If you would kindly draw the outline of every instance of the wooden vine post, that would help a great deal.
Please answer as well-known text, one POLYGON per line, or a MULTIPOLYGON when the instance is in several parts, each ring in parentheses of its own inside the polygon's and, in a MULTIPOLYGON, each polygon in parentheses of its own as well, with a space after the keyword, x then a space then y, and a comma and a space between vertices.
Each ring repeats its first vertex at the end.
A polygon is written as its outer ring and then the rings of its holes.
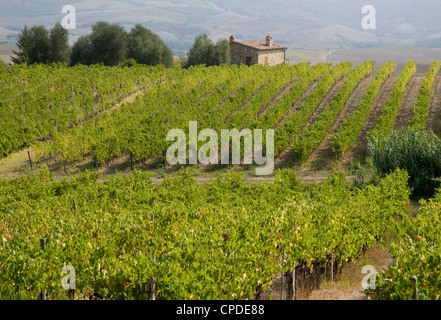
MULTIPOLYGON (((43 251, 47 250, 46 249, 46 238, 40 238, 40 245, 43 251)), ((40 300, 47 300, 47 298, 46 291, 43 290, 40 294, 40 300)))
POLYGON ((285 245, 283 245, 282 250, 282 281, 281 296, 281 300, 284 300, 284 290, 285 292, 284 283, 284 253, 285 245))
POLYGON ((411 275, 409 279, 413 282, 414 286, 413 296, 413 300, 418 300, 418 295, 417 282, 418 280, 416 275, 411 275))
POLYGON ((30 165, 31 169, 32 172, 33 170, 33 165, 31 155, 30 156, 30 151, 27 151, 30 165))
POLYGON ((147 288, 147 300, 155 300, 155 288, 156 290, 155 278, 153 277, 148 281, 147 288))
POLYGON ((296 266, 294 266, 292 274, 292 300, 296 300, 296 266))
POLYGON ((334 282, 334 255, 332 252, 331 257, 331 282, 334 282))
POLYGON ((167 153, 166 149, 164 149, 162 150, 163 162, 163 167, 165 170, 166 166, 166 153, 167 153))

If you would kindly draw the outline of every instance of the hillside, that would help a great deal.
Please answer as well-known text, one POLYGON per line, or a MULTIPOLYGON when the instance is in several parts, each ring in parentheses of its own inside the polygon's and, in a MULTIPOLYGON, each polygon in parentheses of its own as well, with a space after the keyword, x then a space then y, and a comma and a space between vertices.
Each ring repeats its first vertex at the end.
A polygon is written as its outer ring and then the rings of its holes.
MULTIPOLYGON (((77 12, 77 29, 70 31, 72 42, 79 36, 89 33, 92 25, 101 20, 118 23, 128 28, 137 23, 141 23, 162 37, 176 54, 185 54, 189 49, 196 35, 207 33, 215 40, 228 37, 233 33, 237 39, 248 40, 261 39, 269 32, 277 42, 287 46, 291 49, 303 49, 312 50, 334 48, 355 48, 417 46, 440 47, 441 28, 438 22, 441 7, 434 3, 411 0, 402 1, 392 0, 385 2, 375 1, 369 4, 376 6, 378 29, 365 31, 361 26, 362 15, 361 10, 366 3, 360 0, 329 1, 309 0, 287 1, 289 0, 255 1, 250 5, 249 1, 189 0, 158 1, 120 0, 105 1, 101 0, 91 2, 76 0, 68 3, 75 7, 77 12)), ((0 42, 13 40, 14 36, 26 25, 44 25, 49 28, 63 19, 62 8, 66 3, 60 0, 42 1, 7 0, 0 3, 0 42)))
POLYGON ((0 67, 0 269, 0 299, 41 300, 155 300, 222 300, 367 299, 413 299, 414 276, 425 285, 419 287, 421 299, 438 299, 437 286, 440 275, 438 257, 441 198, 439 194, 426 203, 411 202, 407 172, 400 170, 368 181, 374 171, 366 160, 367 136, 381 138, 390 135, 393 129, 414 127, 430 129, 441 137, 441 85, 440 64, 437 59, 429 65, 418 65, 411 60, 378 64, 373 61, 362 62, 281 64, 274 66, 196 66, 189 68, 137 65, 129 67, 42 65, 0 67), (222 137, 223 129, 248 129, 252 130, 254 153, 250 156, 240 145, 238 155, 239 163, 215 164, 211 160, 222 158, 216 137, 222 137), (191 157, 191 144, 200 151, 195 164, 171 164, 166 154, 174 141, 168 134, 189 137, 182 144, 184 161, 191 157), (379 271, 378 282, 367 291, 361 283, 366 265, 379 271), (210 162, 203 162, 204 136, 210 136, 210 162), (267 135, 257 144, 259 129, 274 129, 274 142, 267 135), (262 164, 274 170, 268 175, 257 174, 262 164), (68 272, 69 283, 59 279, 68 272), (274 154, 274 169, 269 161, 274 154))
MULTIPOLYGON (((117 173, 129 174, 134 169, 147 170, 160 179, 162 175, 179 169, 180 165, 163 167, 164 151, 167 145, 165 135, 169 129, 178 128, 188 131, 189 121, 198 120, 198 129, 207 128, 223 129, 234 128, 275 128, 275 169, 288 167, 295 168, 304 179, 318 181, 325 179, 334 168, 346 169, 349 175, 349 167, 353 160, 364 162, 367 133, 373 130, 404 67, 390 65, 378 85, 378 90, 359 128, 355 129, 359 132, 347 146, 344 154, 338 154, 336 150, 335 134, 342 130, 342 125, 358 108, 379 72, 386 64, 374 67, 365 63, 355 67, 348 63, 342 63, 333 67, 322 63, 309 67, 307 63, 269 68, 255 66, 248 68, 197 68, 178 76, 175 70, 139 67, 135 69, 105 68, 90 79, 92 87, 86 87, 84 81, 64 87, 58 94, 72 96, 59 104, 68 113, 55 115, 50 108, 45 110, 40 123, 35 117, 30 124, 36 126, 23 136, 23 141, 17 140, 15 148, 10 144, 3 144, 3 150, 13 154, 0 161, 0 176, 13 177, 30 171, 27 150, 19 151, 23 145, 32 145, 31 156, 38 167, 45 164, 60 178, 67 173, 76 173, 87 168, 111 175, 117 173), (315 128, 320 125, 327 129, 318 136, 315 128), (313 133, 315 141, 306 137, 313 133), (343 91, 348 96, 341 100, 343 91), (36 141, 32 133, 39 135, 36 141), (355 73, 358 69, 363 70, 360 74, 355 73), (146 79, 145 72, 151 74, 146 79)), ((396 119, 390 129, 407 127, 413 121, 413 112, 425 74, 429 66, 421 66, 409 74, 409 81, 402 95, 403 99, 396 112, 396 119)), ((31 84, 51 69, 39 67, 36 74, 28 73, 29 91, 28 102, 40 100, 53 105, 56 97, 51 92, 58 92, 59 84, 71 69, 58 69, 43 86, 54 87, 39 100, 37 93, 42 89, 31 84)), ((432 95, 426 111, 429 116, 426 126, 441 136, 441 110, 438 102, 441 97, 441 76, 437 76, 433 85, 432 95)), ((236 169, 243 170, 252 178, 254 174, 254 165, 193 165, 202 180, 236 169)), ((4 102, 21 103, 21 96, 3 96, 4 102)), ((4 136, 13 135, 12 124, 3 126, 4 136)), ((39 112, 37 108, 21 121, 29 122, 32 113, 39 112)), ((255 178, 270 181, 274 178, 270 176, 255 178)), ((16 84, 7 90, 15 91, 16 84)))

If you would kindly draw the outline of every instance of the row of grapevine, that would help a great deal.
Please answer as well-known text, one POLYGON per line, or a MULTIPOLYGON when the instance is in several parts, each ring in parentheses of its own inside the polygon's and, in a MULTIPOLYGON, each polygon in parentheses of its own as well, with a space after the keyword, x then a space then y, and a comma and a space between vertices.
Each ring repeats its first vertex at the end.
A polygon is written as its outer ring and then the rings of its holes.
POLYGON ((209 68, 195 67, 188 70, 176 71, 175 75, 170 78, 170 82, 163 82, 137 96, 135 101, 129 104, 124 104, 118 109, 111 112, 102 114, 89 121, 62 134, 54 135, 52 143, 39 143, 34 146, 39 157, 50 153, 58 153, 64 159, 68 161, 79 160, 85 155, 93 153, 97 162, 102 162, 114 155, 119 155, 117 138, 128 136, 137 142, 136 135, 142 134, 141 129, 133 130, 142 123, 154 127, 155 122, 165 122, 185 111, 185 103, 195 103, 207 94, 222 85, 231 75, 229 68, 209 68))
POLYGON ((165 80, 167 74, 171 71, 161 67, 139 67, 129 68, 94 66, 77 66, 70 68, 63 65, 42 66, 44 65, 16 66, 0 69, 0 156, 3 157, 23 146, 27 146, 36 141, 45 139, 52 136, 57 132, 62 132, 69 128, 102 111, 110 108, 124 99, 129 95, 141 89, 153 86, 158 81, 165 80))
POLYGON ((396 258, 396 263, 390 266, 385 270, 378 274, 375 284, 375 289, 371 289, 367 291, 368 296, 374 299, 385 300, 410 300, 414 299, 425 300, 439 300, 441 289, 441 272, 440 268, 441 262, 441 239, 439 231, 441 227, 441 194, 439 193, 432 199, 422 201, 422 205, 415 218, 409 218, 405 224, 407 232, 404 237, 391 244, 391 254, 396 258), (413 280, 411 276, 417 276, 413 280))
MULTIPOLYGON (((269 82, 267 77, 263 72, 259 75, 255 75, 257 76, 255 80, 259 85, 259 87, 253 86, 250 91, 240 87, 240 91, 223 103, 221 108, 215 108, 214 110, 210 110, 206 117, 200 121, 198 120, 201 128, 214 128, 217 126, 223 126, 223 120, 227 118, 228 115, 232 115, 236 110, 238 108, 245 108, 247 101, 257 90, 257 89, 263 85, 263 79, 268 87, 272 78, 271 78, 269 82), (213 117, 213 113, 217 113, 216 117, 213 117)), ((306 71, 309 71, 309 63, 300 63, 288 68, 284 67, 273 73, 271 71, 272 77, 280 74, 283 75, 283 79, 304 79, 306 71)), ((268 71, 264 72, 268 74, 268 71)))
MULTIPOLYGON (((0 82, 6 85, 1 89, 0 114, 0 148, 4 155, 23 146, 32 145, 37 153, 37 158, 54 155, 63 162, 79 161, 85 158, 93 159, 97 165, 107 163, 116 157, 130 155, 133 161, 151 162, 162 158, 169 143, 165 138, 168 130, 178 128, 188 132, 188 121, 198 121, 199 128, 230 129, 236 128, 265 129, 276 128, 274 151, 276 155, 291 146, 300 159, 305 160, 324 138, 358 82, 372 67, 372 62, 366 62, 352 71, 352 64, 345 62, 331 68, 331 64, 318 64, 311 67, 308 62, 292 65, 283 64, 272 67, 257 65, 249 67, 244 66, 192 67, 188 69, 138 66, 131 68, 93 66, 68 68, 62 65, 22 67, 4 68, 0 71, 0 82), (328 92, 338 80, 348 76, 337 94, 313 123, 307 123, 328 92), (120 104, 129 95, 137 91, 136 98, 113 108, 116 103, 120 104), (300 104, 299 99, 309 88, 310 92, 300 104), (71 77, 77 79, 70 84, 71 77), (296 102, 301 105, 294 108, 296 102)), ((342 155, 355 141, 383 82, 393 71, 397 64, 390 62, 381 68, 354 113, 346 119, 335 137, 334 151, 342 155)), ((399 108, 406 85, 416 70, 415 63, 411 60, 404 68, 383 111, 371 136, 383 136, 389 133, 399 108)), ((415 109, 415 116, 426 114, 429 89, 440 65, 436 60, 428 73, 415 109)))
POLYGON ((419 93, 418 99, 415 105, 413 113, 413 120, 411 126, 417 128, 425 128, 427 123, 428 117, 428 113, 429 103, 431 96, 433 84, 436 76, 440 68, 440 61, 436 60, 431 64, 429 71, 427 73, 419 93))
MULTIPOLYGON (((275 127, 282 118, 292 109, 293 105, 313 82, 327 73, 330 69, 330 64, 318 64, 306 69, 304 64, 300 64, 297 66, 301 67, 301 72, 296 72, 296 77, 289 90, 283 93, 278 101, 272 104, 266 106, 266 110, 256 115, 254 119, 248 122, 242 118, 238 124, 238 128, 259 129, 265 130, 266 129, 275 127)), ((217 127, 219 136, 221 129, 229 128, 223 123, 219 123, 218 125, 210 124, 207 126, 201 126, 202 128, 211 127, 217 127)), ((254 131, 251 131, 251 135, 253 135, 254 131)), ((221 143, 219 139, 219 148, 221 143)))
POLYGON ((185 79, 176 79, 176 84, 172 91, 162 96, 155 95, 154 99, 149 96, 151 90, 147 90, 144 97, 138 97, 136 101, 113 112, 95 118, 95 123, 89 122, 68 132, 55 136, 51 144, 46 143, 36 144, 39 156, 50 153, 59 153, 63 159, 71 161, 80 159, 85 155, 93 154, 96 162, 101 163, 109 160, 113 157, 131 153, 134 160, 161 157, 166 144, 165 136, 168 130, 176 128, 188 129, 188 121, 196 120, 209 128, 219 126, 224 118, 234 113, 236 109, 242 110, 255 103, 262 92, 268 87, 278 83, 271 80, 275 78, 282 79, 291 79, 296 76, 301 76, 309 68, 308 64, 299 64, 294 66, 280 65, 273 68, 265 66, 253 66, 249 68, 227 67, 208 68, 191 70, 185 79), (247 105, 247 101, 260 87, 261 91, 247 105), (197 85, 191 78, 204 80, 197 85), (206 71, 204 75, 199 74, 202 70, 206 71))
POLYGON ((310 68, 305 75, 296 79, 296 83, 291 87, 290 91, 281 98, 276 104, 269 107, 266 112, 257 117, 249 126, 250 129, 266 129, 275 127, 278 122, 289 112, 295 102, 299 99, 302 94, 314 80, 329 72, 330 68, 330 64, 317 64, 310 68))
POLYGON ((189 170, 183 170, 173 177, 168 175, 160 185, 152 185, 147 173, 137 173, 124 177, 118 176, 99 183, 97 173, 85 173, 59 181, 53 181, 48 170, 39 172, 35 177, 25 176, 12 180, 0 179, 0 196, 2 203, 0 210, 0 299, 37 299, 42 291, 51 299, 66 299, 67 295, 61 284, 63 266, 75 267, 76 297, 86 299, 92 296, 108 299, 145 299, 148 280, 155 277, 157 299, 249 299, 260 284, 265 291, 281 269, 281 261, 287 269, 304 262, 311 269, 315 261, 322 261, 332 252, 338 265, 356 258, 366 249, 380 241, 387 232, 395 229, 397 222, 404 217, 409 194, 406 184, 406 173, 396 172, 381 180, 378 185, 360 189, 354 188, 345 179, 343 174, 335 174, 326 181, 305 190, 299 183, 294 172, 287 170, 279 173, 275 182, 270 184, 245 184, 240 175, 235 172, 207 183, 197 183, 189 170), (45 251, 40 246, 40 238, 45 239, 45 251))
MULTIPOLYGON (((258 68, 236 68, 236 71, 230 74, 224 83, 202 99, 193 104, 182 103, 182 107, 186 110, 180 114, 174 112, 173 118, 166 122, 159 122, 157 117, 151 122, 145 123, 141 123, 139 128, 135 129, 143 132, 136 137, 142 141, 140 145, 136 146, 135 153, 141 154, 141 159, 147 159, 156 158, 161 156, 166 144, 166 135, 169 130, 178 128, 183 129, 188 128, 189 121, 199 121, 205 118, 210 111, 218 108, 222 108, 224 102, 229 99, 237 93, 258 74, 262 76, 264 75, 257 70, 252 70, 258 68)), ((255 82, 251 82, 253 86, 258 87, 259 84, 256 86, 255 82)), ((124 146, 120 153, 124 153, 124 146)), ((177 104, 181 104, 179 100, 177 104)), ((106 144, 106 140, 102 143, 106 144)))
POLYGON ((316 148, 329 132, 331 126, 340 112, 344 107, 350 95, 361 80, 368 74, 372 73, 374 65, 373 61, 365 62, 356 67, 347 78, 345 82, 334 97, 330 103, 317 118, 312 124, 308 124, 304 132, 296 142, 293 148, 296 154, 296 157, 302 161, 302 162, 307 159, 312 151, 316 148))
MULTIPOLYGON (((248 103, 225 119, 222 124, 222 128, 228 129, 249 127, 249 124, 253 122, 264 109, 269 106, 276 95, 293 81, 293 78, 288 76, 282 72, 277 72, 275 77, 264 87, 262 88, 252 97, 248 103)), ((307 66, 309 66, 308 62, 307 66)))
POLYGON ((326 74, 321 78, 316 87, 296 111, 291 114, 286 121, 281 124, 277 131, 277 135, 275 137, 274 151, 276 156, 277 155, 295 141, 297 135, 325 96, 336 81, 341 77, 349 73, 352 68, 351 64, 346 61, 335 66, 326 74))
POLYGON ((357 106, 355 111, 350 116, 346 117, 338 132, 334 135, 335 138, 333 150, 337 153, 338 156, 342 157, 348 148, 350 148, 355 142, 361 130, 369 115, 374 100, 377 96, 384 81, 392 74, 396 67, 396 62, 388 62, 381 67, 377 72, 368 89, 357 106))
POLYGON ((403 99, 403 95, 407 85, 410 80, 416 71, 416 65, 414 61, 409 61, 404 67, 392 91, 391 97, 389 99, 386 103, 383 109, 381 114, 378 118, 375 127, 367 134, 370 136, 380 140, 389 136, 393 129, 393 124, 394 122, 403 99))
MULTIPOLYGON (((219 106, 211 106, 206 115, 200 113, 200 107, 196 111, 200 115, 196 114, 191 118, 181 118, 179 122, 172 123, 169 128, 180 128, 187 132, 188 132, 188 121, 197 120, 200 129, 215 128, 220 132, 224 127, 223 121, 229 113, 231 114, 235 109, 242 106, 246 107, 245 105, 248 99, 259 87, 255 87, 250 91, 242 90, 238 93, 229 96, 228 99, 219 106)), ((289 67, 285 66, 280 68, 278 71, 274 70, 270 72, 271 69, 266 70, 262 70, 259 72, 253 72, 253 76, 261 80, 257 81, 259 85, 263 78, 268 83, 268 76, 274 77, 278 73, 283 73, 285 79, 303 78, 309 67, 309 63, 302 63, 289 67)), ((165 148, 168 144, 164 143, 161 148, 165 148)), ((165 142, 165 134, 162 140, 165 142)), ((243 118, 242 120, 242 126, 243 124, 243 118)))

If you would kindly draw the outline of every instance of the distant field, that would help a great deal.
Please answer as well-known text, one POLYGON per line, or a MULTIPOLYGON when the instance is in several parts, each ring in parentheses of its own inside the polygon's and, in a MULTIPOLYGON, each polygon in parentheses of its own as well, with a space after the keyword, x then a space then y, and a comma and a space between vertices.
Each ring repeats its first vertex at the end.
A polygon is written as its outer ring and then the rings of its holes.
POLYGON ((1 44, 0 47, 0 59, 7 63, 11 63, 11 55, 13 55, 13 50, 16 50, 16 45, 14 44, 1 44))
POLYGON ((441 59, 441 49, 424 48, 414 47, 405 47, 403 48, 372 48, 350 49, 336 49, 311 51, 305 50, 287 50, 286 56, 287 58, 287 62, 294 63, 310 61, 313 64, 324 62, 329 62, 338 63, 346 61, 353 63, 352 64, 357 65, 365 61, 374 60, 376 63, 375 70, 383 64, 389 61, 393 61, 397 62, 398 66, 397 70, 400 70, 402 66, 410 60, 414 60, 417 65, 417 72, 426 72, 429 65, 436 59, 441 59))
MULTIPOLYGON (((398 71, 408 60, 414 60, 418 66, 417 72, 426 72, 429 65, 436 59, 441 59, 441 49, 410 47, 404 48, 379 48, 345 49, 311 50, 287 50, 286 55, 287 63, 311 62, 313 65, 318 63, 327 62, 339 63, 347 61, 355 65, 357 65, 365 61, 372 60, 376 61, 375 70, 380 66, 388 61, 395 61, 398 65, 398 71)), ((12 50, 16 49, 15 44, 0 44, 0 58, 7 63, 11 61, 9 56, 13 55, 12 50)))

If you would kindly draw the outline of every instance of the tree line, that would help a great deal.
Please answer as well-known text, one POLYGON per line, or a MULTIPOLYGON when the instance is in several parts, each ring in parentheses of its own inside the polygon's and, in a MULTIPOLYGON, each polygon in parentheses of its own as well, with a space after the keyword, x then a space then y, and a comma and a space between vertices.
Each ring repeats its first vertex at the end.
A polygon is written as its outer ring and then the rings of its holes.
MULTIPOLYGON (((115 66, 126 62, 150 65, 157 65, 161 64, 169 67, 173 66, 173 56, 171 51, 158 35, 140 24, 135 25, 128 33, 121 25, 101 21, 93 25, 91 33, 78 39, 73 46, 69 46, 68 39, 68 31, 59 24, 48 30, 43 26, 25 27, 20 33, 16 43, 18 50, 13 52, 15 56, 11 57, 13 64, 30 64, 39 63, 48 64, 60 62, 70 65, 83 64, 83 65, 102 64, 108 66, 115 66)), ((224 64, 230 64, 231 60, 230 46, 227 39, 221 39, 215 43, 205 34, 194 37, 196 38, 187 56, 180 60, 183 67, 203 64, 210 66, 224 64)))

